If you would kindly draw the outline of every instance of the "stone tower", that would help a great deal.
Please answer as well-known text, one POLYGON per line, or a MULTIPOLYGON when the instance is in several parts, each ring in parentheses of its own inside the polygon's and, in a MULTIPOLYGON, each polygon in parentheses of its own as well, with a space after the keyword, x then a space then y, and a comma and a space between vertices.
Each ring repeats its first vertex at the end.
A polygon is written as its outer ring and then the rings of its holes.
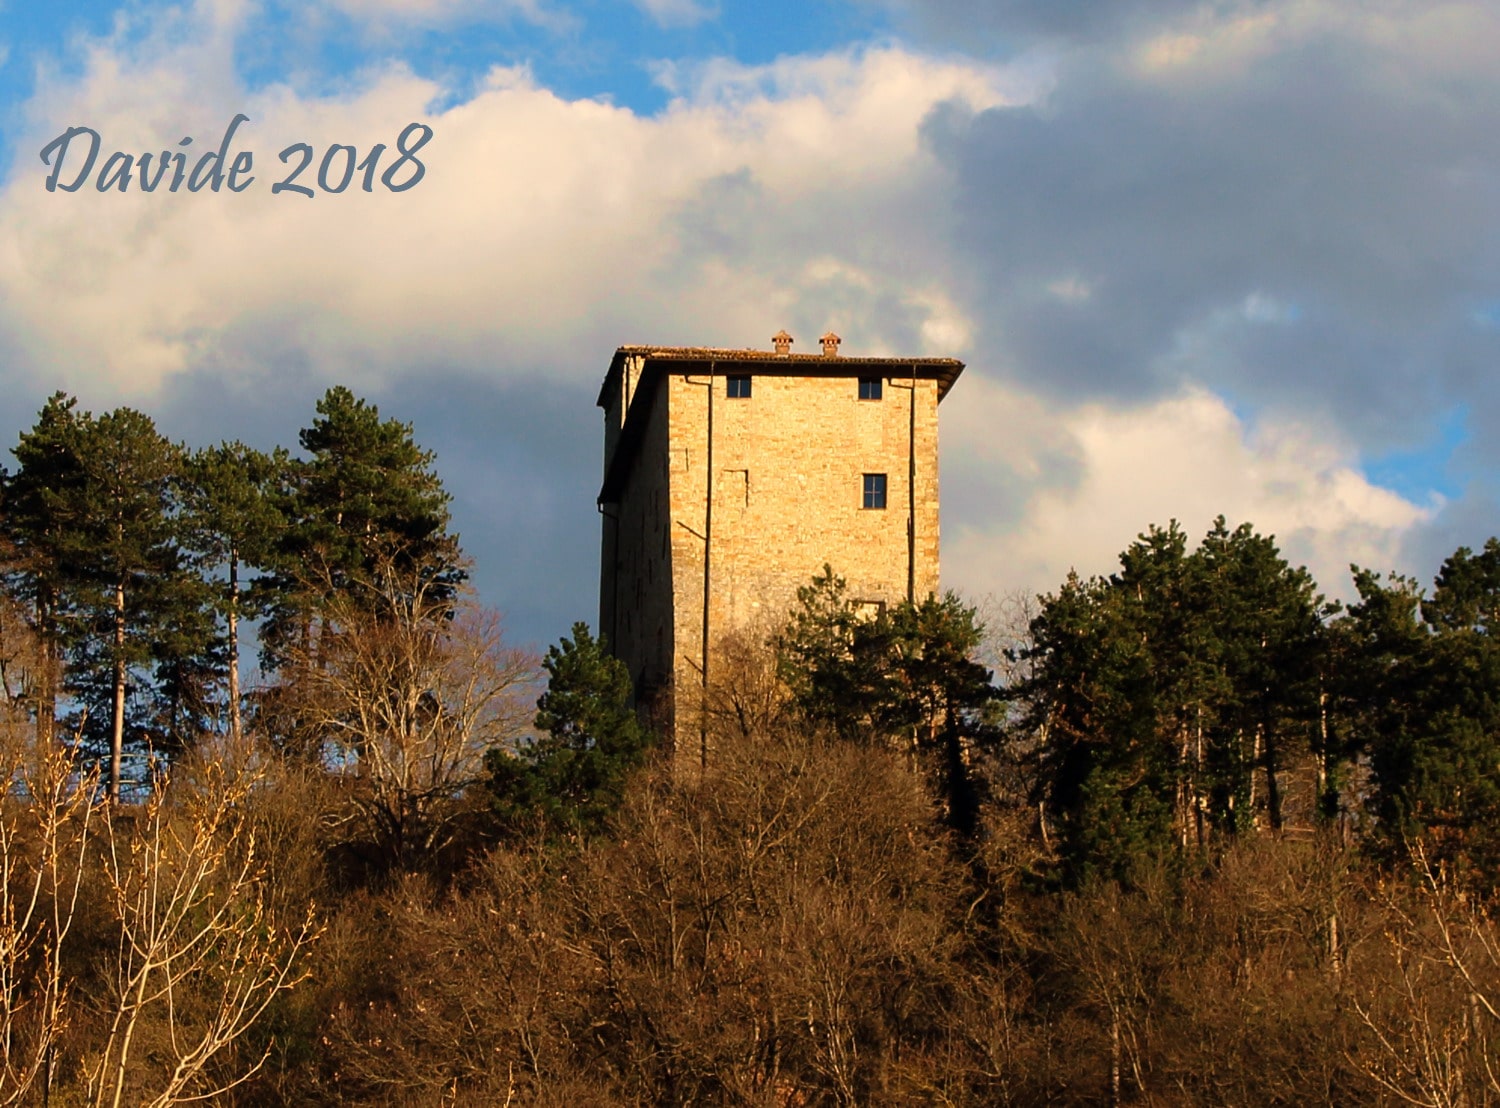
POLYGON ((628 346, 616 350, 597 400, 605 415, 604 480, 597 502, 603 518, 599 631, 630 670, 639 703, 664 731, 690 743, 705 687, 714 678, 714 644, 731 630, 766 635, 784 624, 798 589, 829 564, 848 582, 850 597, 876 608, 938 590, 938 405, 965 367, 952 358, 841 357, 838 335, 824 335, 821 354, 791 354, 792 338, 783 331, 773 338, 774 351, 628 346))

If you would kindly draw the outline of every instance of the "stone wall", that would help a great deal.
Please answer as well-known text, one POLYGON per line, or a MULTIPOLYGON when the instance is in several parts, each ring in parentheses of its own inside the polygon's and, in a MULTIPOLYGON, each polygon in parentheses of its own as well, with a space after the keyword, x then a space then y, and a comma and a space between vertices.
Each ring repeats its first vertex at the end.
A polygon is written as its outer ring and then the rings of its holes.
POLYGON ((730 398, 725 373, 713 379, 712 514, 706 511, 710 460, 707 375, 668 374, 661 383, 667 396, 672 581, 678 741, 691 742, 701 698, 705 535, 710 548, 710 642, 733 629, 768 635, 783 626, 800 586, 807 585, 826 563, 848 581, 850 597, 875 604, 895 604, 906 598, 908 585, 908 519, 915 523, 914 588, 918 600, 938 588, 937 381, 883 376, 880 400, 860 400, 858 376, 754 374, 749 398, 730 398), (886 476, 886 507, 880 510, 862 507, 863 474, 886 476), (914 462, 915 485, 907 478, 914 462))
POLYGON ((628 667, 640 704, 648 709, 669 689, 674 651, 673 600, 673 547, 669 537, 671 525, 669 483, 669 421, 667 397, 660 394, 640 396, 650 409, 632 413, 632 418, 646 419, 637 455, 615 503, 604 506, 599 632, 628 667))

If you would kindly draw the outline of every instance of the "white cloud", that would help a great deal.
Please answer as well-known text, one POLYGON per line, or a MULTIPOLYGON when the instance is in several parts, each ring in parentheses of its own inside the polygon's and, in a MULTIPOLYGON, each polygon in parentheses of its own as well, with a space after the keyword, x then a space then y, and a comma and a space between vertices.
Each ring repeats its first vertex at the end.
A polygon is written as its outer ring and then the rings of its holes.
POLYGON ((691 0, 634 0, 635 4, 659 25, 665 27, 689 26, 713 17, 717 14, 716 8, 712 5, 691 0))
POLYGON ((1234 14, 1228 18, 1214 18, 1214 14, 1203 8, 1194 14, 1192 30, 1173 30, 1152 36, 1137 49, 1135 63, 1143 73, 1150 75, 1185 71, 1211 71, 1221 74, 1230 69, 1240 69, 1272 53, 1287 33, 1288 16, 1283 5, 1283 10, 1261 10, 1249 15, 1234 14))
POLYGON ((917 288, 907 295, 907 303, 919 311, 922 318, 920 329, 923 349, 947 351, 953 356, 961 356, 968 353, 973 343, 974 323, 954 300, 942 288, 933 287, 925 289, 917 288))
POLYGON ((945 493, 958 488, 962 514, 955 520, 951 500, 945 501, 944 582, 971 594, 1055 590, 1072 567, 1085 577, 1117 569, 1117 555, 1151 523, 1163 526, 1176 517, 1195 543, 1221 512, 1233 526, 1248 520, 1263 534, 1274 534, 1289 561, 1307 565, 1326 595, 1346 595, 1350 590, 1347 568, 1351 561, 1381 569, 1398 564, 1403 541, 1418 526, 1431 520, 1441 503, 1422 506, 1369 482, 1359 471, 1352 451, 1318 428, 1286 421, 1248 429, 1222 399, 1197 387, 1129 410, 1090 405, 1064 412, 985 381, 961 379, 944 407, 945 493), (984 510, 983 499, 999 501, 1009 492, 1013 510, 984 510))
POLYGON ((1383 76, 1405 83, 1415 77, 1488 70, 1500 27, 1500 13, 1482 0, 1379 0, 1353 4, 1342 0, 1261 0, 1252 4, 1202 5, 1127 47, 1130 69, 1150 80, 1189 81, 1216 84, 1241 78, 1250 68, 1315 41, 1337 42, 1342 50, 1363 49, 1391 71, 1383 76))
POLYGON ((461 20, 496 21, 517 18, 543 25, 566 20, 535 0, 326 0, 329 6, 375 28, 384 28, 399 24, 441 25, 461 20))
MULTIPOLYGON (((845 353, 958 354, 976 363, 944 405, 945 581, 970 593, 1055 588, 1071 564, 1084 573, 1110 572, 1117 554, 1149 523, 1179 518, 1196 540, 1219 512, 1270 533, 1332 593, 1347 589, 1346 562, 1397 566, 1402 542, 1437 512, 1367 482, 1351 445, 1323 426, 1278 419, 1247 428, 1218 395, 1200 388, 1131 391, 1134 407, 1069 406, 1108 393, 1094 383, 1140 370, 1111 345, 1084 343, 1052 402, 986 378, 1000 369, 1039 390, 1060 364, 1051 343, 1094 333, 1117 337, 1172 381, 1202 380, 1223 334, 1278 335, 1300 317, 1301 287, 1249 266, 1214 285, 1207 249, 1242 226, 1207 207, 1172 203, 1168 190, 1140 189, 1117 148, 1080 142, 1049 113, 993 113, 987 124, 1012 137, 966 169, 934 152, 935 110, 945 122, 1034 95, 1040 77, 1034 59, 1013 70, 895 47, 786 59, 755 67, 724 61, 660 70, 673 102, 649 118, 601 101, 562 99, 522 69, 497 68, 473 95, 448 107, 452 92, 395 65, 361 74, 335 95, 309 96, 283 85, 248 91, 234 72, 241 7, 201 3, 152 34, 91 45, 80 78, 49 77, 29 111, 36 125, 0 196, 0 336, 20 345, 33 378, 79 391, 95 409, 122 398, 143 404, 174 375, 192 370, 275 383, 297 374, 371 390, 394 377, 439 367, 476 376, 597 378, 615 344, 640 341, 763 346, 784 325, 808 348, 825 328, 843 335, 845 353), (201 151, 238 110, 250 115, 243 142, 255 151, 257 183, 243 195, 46 194, 35 150, 70 123, 98 128, 108 149, 159 150, 190 134, 201 151), (414 119, 432 124, 425 181, 405 194, 269 195, 288 143, 387 145, 414 119), (1163 226, 1126 210, 1122 240, 1099 210, 1118 196, 1147 197, 1193 245, 1180 265, 1157 265, 1163 226), (1079 182, 1090 187, 1056 213, 1048 205, 1079 182), (1198 314, 1153 313, 1150 295, 1198 314), (1039 174, 1059 152, 1081 160, 1039 174), (1046 341, 1018 342, 1040 320, 1046 341)), ((1202 25, 1203 43, 1164 51, 1151 82, 1242 69, 1274 28, 1245 26, 1231 34, 1202 25)), ((481 10, 459 0, 340 0, 371 18, 440 18, 481 10)), ((1292 242, 1279 222, 1247 219, 1246 242, 1292 242)), ((1434 24, 1422 46, 1428 58, 1460 44, 1434 24)), ((518 1, 485 11, 543 12, 518 1)), ((1201 179, 1192 160, 1173 179, 1201 179)))
POLYGON ((194 152, 212 147, 236 110, 250 116, 239 141, 254 153, 256 182, 243 194, 47 193, 34 152, 20 158, 0 201, 0 320, 23 343, 36 374, 110 397, 144 394, 191 366, 260 374, 275 359, 309 365, 313 374, 362 385, 408 368, 442 363, 480 373, 572 370, 592 377, 620 341, 761 343, 783 324, 810 335, 841 327, 851 352, 964 340, 970 326, 939 281, 912 288, 892 260, 937 252, 926 195, 941 182, 918 132, 938 103, 956 99, 972 110, 1002 101, 995 74, 985 67, 919 57, 895 48, 780 61, 770 66, 706 65, 662 114, 648 118, 603 102, 559 98, 521 69, 496 69, 470 100, 430 112, 444 90, 396 66, 366 74, 339 95, 309 99, 282 85, 248 93, 234 77, 232 24, 201 11, 193 33, 155 37, 138 54, 111 43, 94 44, 82 80, 48 82, 32 108, 39 121, 32 152, 70 123, 85 122, 103 135, 102 152, 160 150, 191 134, 194 152), (315 181, 321 155, 333 143, 393 147, 403 126, 419 119, 432 124, 424 181, 405 193, 348 191, 309 199, 268 189, 285 171, 276 153, 292 142, 309 142, 317 155, 300 182, 315 181))

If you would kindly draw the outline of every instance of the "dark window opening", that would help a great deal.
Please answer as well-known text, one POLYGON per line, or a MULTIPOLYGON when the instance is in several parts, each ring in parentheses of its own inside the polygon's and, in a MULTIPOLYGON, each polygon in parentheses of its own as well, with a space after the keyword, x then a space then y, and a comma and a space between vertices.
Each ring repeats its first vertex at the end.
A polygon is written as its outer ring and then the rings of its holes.
POLYGON ((863 475, 862 505, 863 509, 886 509, 887 480, 886 473, 868 473, 863 475))
POLYGON ((727 394, 729 398, 751 398, 751 377, 746 375, 727 376, 727 394))
POLYGON ((882 400, 882 379, 878 377, 860 377, 858 383, 858 395, 860 400, 882 400))

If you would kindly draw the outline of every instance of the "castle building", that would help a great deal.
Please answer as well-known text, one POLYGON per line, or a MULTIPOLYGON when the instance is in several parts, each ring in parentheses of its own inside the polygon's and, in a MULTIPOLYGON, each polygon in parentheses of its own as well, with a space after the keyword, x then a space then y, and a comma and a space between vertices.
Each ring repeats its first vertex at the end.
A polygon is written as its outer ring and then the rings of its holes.
POLYGON ((938 406, 965 367, 953 358, 841 357, 837 335, 823 335, 821 354, 791 354, 792 338, 783 331, 773 338, 774 351, 623 345, 612 359, 597 401, 605 414, 604 478, 597 502, 603 518, 599 630, 634 681, 638 703, 664 733, 686 744, 714 672, 716 643, 733 631, 766 637, 783 627, 797 594, 827 564, 848 583, 850 597, 873 608, 925 597, 939 588, 938 406))

